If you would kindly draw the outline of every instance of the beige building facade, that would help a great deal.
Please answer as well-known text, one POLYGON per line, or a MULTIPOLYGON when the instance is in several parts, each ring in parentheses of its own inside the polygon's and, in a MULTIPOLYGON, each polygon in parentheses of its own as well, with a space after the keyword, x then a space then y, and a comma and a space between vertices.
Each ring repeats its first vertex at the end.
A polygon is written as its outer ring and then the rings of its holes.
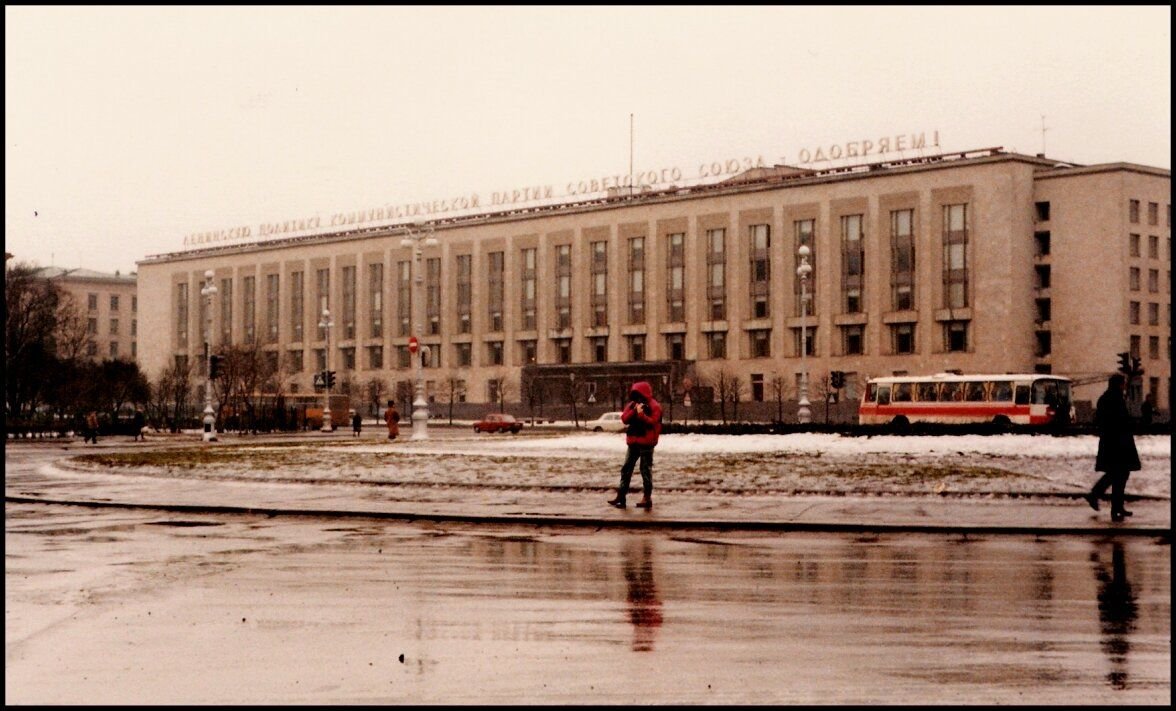
POLYGON ((47 267, 40 270, 40 275, 57 283, 72 297, 85 324, 87 337, 84 355, 92 360, 119 359, 136 360, 138 355, 138 302, 136 274, 107 273, 84 269, 65 269, 57 267, 47 267))
POLYGON ((508 404, 523 399, 521 380, 526 367, 589 375, 646 363, 671 366, 659 397, 678 399, 698 388, 737 378, 741 402, 795 401, 802 368, 810 374, 810 397, 819 402, 823 381, 834 369, 847 374, 845 396, 855 398, 869 377, 893 374, 1047 372, 1076 378, 1075 399, 1096 399, 1122 350, 1138 353, 1146 369, 1142 386, 1167 410, 1170 390, 1170 171, 1125 163, 1083 166, 990 149, 818 171, 776 166, 711 185, 612 195, 594 200, 439 219, 413 225, 438 241, 422 249, 419 330, 412 315, 413 248, 404 245, 405 223, 154 256, 139 262, 138 291, 142 299, 140 361, 152 378, 175 359, 201 359, 207 314, 201 292, 206 269, 218 288, 211 311, 214 350, 226 344, 257 346, 279 362, 286 392, 312 392, 311 376, 326 365, 326 334, 318 325, 324 307, 332 314, 330 369, 358 381, 379 378, 390 384, 412 378, 409 338, 415 335, 430 353, 424 372, 433 396, 455 381, 469 403, 492 403, 506 388, 508 404), (798 248, 810 247, 809 308, 802 307, 798 248))

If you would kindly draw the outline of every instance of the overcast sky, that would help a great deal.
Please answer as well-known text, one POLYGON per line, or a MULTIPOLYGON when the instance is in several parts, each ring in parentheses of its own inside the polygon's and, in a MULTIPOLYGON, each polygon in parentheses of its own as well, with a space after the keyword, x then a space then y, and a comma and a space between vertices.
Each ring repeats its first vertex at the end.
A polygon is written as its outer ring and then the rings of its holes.
POLYGON ((254 239, 263 223, 331 215, 477 194, 484 205, 495 192, 550 185, 557 199, 570 183, 629 173, 631 134, 634 171, 678 169, 681 183, 698 182, 701 166, 732 160, 799 163, 806 152, 902 135, 938 136, 939 146, 923 154, 996 147, 1086 164, 1121 160, 1170 169, 1171 81, 1170 7, 547 7, 5 7, 5 250, 36 264, 128 272, 147 255, 181 251, 187 234, 251 226, 254 239))

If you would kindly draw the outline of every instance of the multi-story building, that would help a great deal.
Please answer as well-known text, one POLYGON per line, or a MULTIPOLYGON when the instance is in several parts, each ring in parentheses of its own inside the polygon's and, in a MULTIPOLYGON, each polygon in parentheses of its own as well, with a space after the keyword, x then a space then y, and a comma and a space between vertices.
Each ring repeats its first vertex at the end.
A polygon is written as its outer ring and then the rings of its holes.
POLYGON ((122 358, 136 360, 138 356, 138 305, 136 274, 106 273, 84 269, 65 269, 57 267, 45 267, 40 270, 40 275, 61 285, 74 301, 85 324, 87 336, 84 355, 95 360, 122 358))
POLYGON ((662 380, 660 398, 711 397, 717 383, 738 381, 740 402, 795 400, 802 366, 816 383, 833 370, 845 371, 849 399, 870 376, 955 370, 967 373, 1049 372, 1076 378, 1076 400, 1096 398, 1122 350, 1138 354, 1146 370, 1142 385, 1165 410, 1170 399, 1170 170, 1125 163, 1081 166, 1044 158, 990 149, 832 169, 759 168, 715 184, 609 195, 598 199, 439 219, 413 227, 432 231, 439 244, 423 248, 423 323, 414 329, 412 247, 401 243, 405 225, 391 225, 152 256, 137 265, 145 334, 140 360, 151 376, 174 359, 202 354, 203 274, 212 269, 218 292, 212 312, 214 343, 255 344, 282 362, 289 391, 310 391, 312 373, 326 367, 326 333, 317 325, 324 307, 333 315, 331 367, 357 378, 410 378, 409 338, 415 335, 431 354, 425 371, 434 393, 445 383, 459 382, 469 403, 494 403, 510 383, 514 402, 528 398, 523 374, 588 386, 575 397, 591 397, 593 389, 637 375, 662 380), (811 248, 807 307, 802 304, 797 251, 802 244, 811 248))

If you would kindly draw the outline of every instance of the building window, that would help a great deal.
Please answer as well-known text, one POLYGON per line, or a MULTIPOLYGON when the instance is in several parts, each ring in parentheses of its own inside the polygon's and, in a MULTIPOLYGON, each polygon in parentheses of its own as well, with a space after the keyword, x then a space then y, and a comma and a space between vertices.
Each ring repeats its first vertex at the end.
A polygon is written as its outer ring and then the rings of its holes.
POLYGON ((276 343, 279 339, 279 274, 270 274, 265 276, 266 282, 266 343, 276 343))
POLYGON ((1148 291, 1151 293, 1158 293, 1158 277, 1159 271, 1156 269, 1150 269, 1148 272, 1148 291))
POLYGON ((221 284, 219 292, 214 299, 219 300, 220 310, 221 344, 228 345, 232 343, 233 309, 233 280, 230 278, 221 279, 221 284))
POLYGON ((1159 237, 1156 235, 1148 235, 1148 257, 1151 259, 1159 259, 1159 237))
POLYGON ((411 262, 406 260, 397 262, 397 313, 399 325, 398 335, 402 337, 412 335, 412 301, 411 278, 411 262))
POLYGON ((751 400, 755 402, 764 402, 764 375, 761 373, 753 373, 750 375, 751 395, 751 400))
POLYGON ((91 357, 97 357, 97 345, 95 341, 91 340, 87 342, 87 355, 91 357))
POLYGON ((897 311, 914 309, 915 253, 913 230, 913 209, 891 211, 890 215, 891 229, 891 275, 892 309, 897 311))
POLYGON ((712 359, 726 359, 726 332, 719 331, 709 332, 706 337, 708 346, 708 356, 712 359))
POLYGON ((384 265, 380 263, 369 264, 369 321, 370 327, 369 336, 373 338, 379 338, 383 337, 384 289, 384 265))
POLYGON ((98 310, 98 295, 94 293, 90 293, 87 298, 88 310, 93 311, 98 310))
POLYGON ((571 355, 571 339, 557 339, 556 342, 557 358, 559 363, 564 364, 568 364, 572 362, 571 355))
MULTIPOLYGON (((434 343, 432 344, 427 344, 427 348, 422 347, 422 367, 435 368, 442 368, 442 355, 439 344, 434 343)), ((426 344, 422 344, 424 347, 426 344)))
POLYGON ((523 364, 534 364, 537 359, 537 341, 533 340, 524 340, 519 342, 520 348, 520 359, 523 364))
POLYGON ((504 346, 502 341, 494 341, 486 344, 487 348, 488 365, 501 366, 504 362, 504 346))
POLYGON ((1136 267, 1131 267, 1129 270, 1129 287, 1131 291, 1139 291, 1141 282, 1140 278, 1141 274, 1141 270, 1136 267))
POLYGON ((1043 202, 1036 202, 1035 205, 1036 217, 1037 221, 1050 221, 1050 204, 1047 200, 1043 202))
POLYGON ((177 339, 178 345, 182 347, 187 346, 188 342, 188 330, 189 310, 188 283, 181 283, 176 285, 176 312, 177 320, 176 325, 177 339))
POLYGON ((1129 235, 1129 253, 1131 257, 1141 257, 1141 235, 1133 233, 1129 235))
POLYGON ((756 358, 771 358, 770 337, 771 333, 770 329, 758 329, 749 331, 751 357, 756 358))
POLYGON ((1158 203, 1152 202, 1148 202, 1148 225, 1154 226, 1158 225, 1158 203))
MULTIPOLYGON (((488 253, 488 285, 487 313, 490 332, 502 332, 504 328, 505 290, 504 284, 505 274, 505 254, 502 250, 488 253)), ((531 320, 530 330, 534 328, 535 290, 535 278, 533 261, 530 270, 524 265, 524 273, 523 312, 525 325, 529 313, 531 320)))
POLYGON ((1148 357, 1151 359, 1159 359, 1159 336, 1149 336, 1148 341, 1148 357))
POLYGON ((397 362, 399 368, 409 368, 412 364, 411 357, 412 355, 407 346, 397 346, 397 362))
POLYGON ((672 322, 683 322, 685 318, 685 233, 673 233, 666 236, 667 246, 667 281, 666 286, 667 308, 667 321, 672 322))
POLYGON ((537 279, 537 260, 535 248, 526 248, 521 251, 522 269, 522 287, 521 291, 522 307, 522 324, 523 330, 535 330, 537 326, 536 307, 537 279))
POLYGON ((802 350, 805 356, 812 356, 816 355, 815 345, 817 327, 809 327, 805 328, 792 328, 794 336, 794 350, 796 357, 800 357, 802 350))
POLYGON ((634 362, 645 361, 645 339, 644 335, 632 335, 627 337, 629 349, 629 360, 634 362))
POLYGON ((1130 335, 1130 343, 1129 354, 1133 357, 1141 357, 1141 337, 1138 335, 1130 335))
POLYGON ((120 300, 118 295, 110 295, 110 311, 119 311, 119 300, 120 300))
POLYGON ((472 254, 456 255, 456 285, 457 289, 456 302, 459 333, 471 333, 472 329, 471 315, 472 293, 472 254))
POLYGON ((915 324, 904 323, 902 324, 895 324, 890 326, 891 336, 891 349, 893 354, 911 354, 915 352, 915 324))
POLYGON ((455 359, 456 364, 460 367, 469 367, 472 363, 472 344, 468 343, 454 343, 455 359))
POLYGON ((607 362, 608 358, 607 345, 607 337, 596 337, 591 339, 591 345, 594 362, 602 363, 607 362))
POLYGON ((243 323, 245 343, 254 344, 256 336, 256 276, 246 276, 243 280, 243 292, 242 296, 243 310, 243 323))
POLYGON ((843 309, 845 313, 859 313, 863 310, 862 295, 864 276, 864 256, 862 214, 845 215, 840 218, 841 229, 843 309))
POLYGON ((608 312, 607 281, 608 273, 607 250, 608 242, 601 240, 591 242, 591 270, 592 288, 590 298, 590 305, 592 313, 592 319, 591 323, 593 327, 602 327, 608 325, 608 312))
POLYGON ((117 341, 109 341, 109 357, 113 359, 118 357, 119 353, 119 345, 117 341))
POLYGON ((943 206, 944 223, 943 228, 944 274, 944 307, 949 308, 963 308, 969 306, 968 293, 968 274, 967 251, 968 237, 967 204, 956 204, 943 206))
POLYGON ((315 361, 315 371, 321 371, 327 369, 326 358, 326 350, 323 348, 317 348, 313 350, 315 361))
POLYGON ((644 237, 629 238, 629 256, 628 265, 629 277, 628 282, 629 324, 641 324, 645 323, 644 267, 645 263, 644 237))
POLYGON ((1036 357, 1045 357, 1050 355, 1052 351, 1052 335, 1050 331, 1036 331, 1036 340, 1037 342, 1035 354, 1036 357))
POLYGON ((852 325, 842 327, 842 353, 845 355, 857 355, 863 353, 864 341, 864 326, 860 325, 852 325))
POLYGON ((572 300, 571 293, 572 265, 571 244, 562 244, 555 247, 556 259, 555 308, 557 319, 556 328, 561 329, 571 328, 571 316, 572 300))
MULTIPOLYGON (((815 219, 794 221, 795 242, 793 254, 797 253, 800 246, 807 246, 810 251, 808 262, 812 269, 807 279, 804 283, 804 293, 802 296, 802 281, 793 269, 795 304, 794 315, 798 316, 815 314, 815 301, 812 297, 817 287, 817 254, 815 248, 815 219)), ((797 266, 799 266, 799 257, 797 257, 797 266)))
POLYGON ((137 343, 133 341, 131 343, 131 357, 136 359, 137 355, 137 343))
POLYGON ((950 321, 945 323, 945 350, 949 352, 963 352, 968 350, 968 322, 964 321, 950 321))
POLYGON ((137 296, 132 296, 132 312, 137 312, 137 296))
POLYGON ((1132 199, 1133 200, 1129 200, 1129 222, 1133 224, 1138 224, 1140 221, 1140 201, 1132 199))
POLYGON ((670 334, 666 336, 666 352, 670 360, 685 360, 684 336, 681 334, 670 334))
POLYGON ((291 272, 290 295, 291 337, 293 342, 303 342, 304 306, 304 273, 300 271, 291 272))
POLYGON ((707 256, 707 276, 706 291, 709 307, 709 320, 726 320, 726 314, 725 303, 726 299, 725 274, 726 267, 725 228, 706 230, 707 256))
POLYGON ((427 328, 430 335, 439 335, 441 331, 441 258, 426 258, 426 296, 427 318, 428 324, 427 328))
POLYGON ((1034 233, 1036 249, 1036 256, 1043 257, 1049 255, 1051 250, 1051 232, 1047 231, 1039 231, 1034 233))
POLYGON ((133 337, 137 336, 137 319, 132 319, 131 324, 131 330, 130 335, 133 337))
POLYGON ((1129 304, 1129 323, 1133 325, 1140 323, 1140 302, 1136 301, 1131 301, 1129 304))
POLYGON ((313 315, 317 329, 317 340, 325 340, 325 329, 317 326, 321 319, 322 312, 329 309, 329 297, 330 275, 328 269, 318 269, 316 272, 316 297, 317 311, 313 315))
POLYGON ((749 254, 750 262, 749 267, 750 301, 752 318, 767 318, 770 314, 769 306, 770 298, 770 225, 766 224, 749 225, 749 254))
POLYGON ((368 346, 368 369, 373 370, 379 370, 383 368, 383 347, 378 345, 374 346, 368 346))
POLYGON ((114 318, 109 320, 109 335, 118 335, 119 329, 119 320, 116 318, 114 318))
POLYGON ((342 369, 346 371, 353 371, 356 367, 356 352, 354 347, 339 348, 342 359, 342 369))
POLYGON ((1148 303, 1148 317, 1149 325, 1159 325, 1159 303, 1148 303))

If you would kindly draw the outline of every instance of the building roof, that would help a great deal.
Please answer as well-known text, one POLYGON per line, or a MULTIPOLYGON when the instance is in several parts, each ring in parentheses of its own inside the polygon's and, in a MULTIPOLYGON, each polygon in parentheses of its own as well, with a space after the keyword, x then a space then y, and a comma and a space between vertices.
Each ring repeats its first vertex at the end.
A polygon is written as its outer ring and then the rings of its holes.
POLYGON ((42 268, 38 271, 38 275, 47 279, 59 279, 83 281, 107 281, 123 283, 134 283, 138 280, 135 272, 125 275, 119 272, 109 273, 80 268, 69 269, 52 266, 42 268))

